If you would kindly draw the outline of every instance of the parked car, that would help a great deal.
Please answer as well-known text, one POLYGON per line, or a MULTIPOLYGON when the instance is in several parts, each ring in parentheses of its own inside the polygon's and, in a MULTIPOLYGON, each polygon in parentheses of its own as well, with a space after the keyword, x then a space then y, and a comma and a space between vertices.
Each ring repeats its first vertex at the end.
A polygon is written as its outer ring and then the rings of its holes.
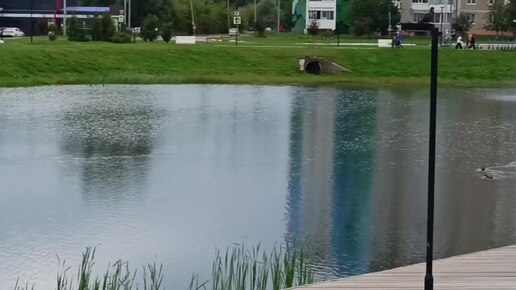
POLYGON ((1 35, 4 37, 21 37, 26 35, 18 28, 7 27, 9 28, 5 28, 1 29, 0 34, 1 35))
POLYGON ((228 35, 231 36, 235 36, 240 35, 240 33, 237 28, 230 28, 229 31, 228 35))

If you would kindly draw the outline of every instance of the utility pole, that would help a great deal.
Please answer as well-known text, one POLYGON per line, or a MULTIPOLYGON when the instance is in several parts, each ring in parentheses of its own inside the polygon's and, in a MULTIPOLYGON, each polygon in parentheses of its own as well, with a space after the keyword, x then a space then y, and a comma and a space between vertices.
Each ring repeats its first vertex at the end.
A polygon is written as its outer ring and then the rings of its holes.
POLYGON ((192 24, 193 34, 195 37, 196 33, 196 29, 194 17, 193 2, 193 0, 190 0, 191 12, 192 24))
POLYGON ((278 13, 277 18, 277 32, 280 32, 280 10, 281 0, 278 0, 278 6, 277 10, 278 8, 277 15, 278 13))
POLYGON ((229 29, 231 28, 230 23, 230 15, 229 0, 227 0, 227 28, 229 33, 229 29))
POLYGON ((123 23, 127 28, 127 17, 128 13, 127 6, 127 0, 124 0, 124 14, 123 12, 124 19, 124 23, 123 23))
POLYGON ((254 0, 254 24, 256 24, 257 20, 257 11, 256 13, 257 4, 256 0, 254 0))
POLYGON ((443 33, 443 26, 444 16, 443 12, 444 14, 444 8, 446 7, 442 6, 439 8, 441 9, 440 20, 440 45, 442 48, 443 33))
POLYGON ((33 0, 31 0, 30 5, 30 30, 31 40, 31 44, 33 41, 33 25, 34 27, 33 22, 33 0))
POLYGON ((133 27, 131 25, 131 20, 132 4, 132 0, 129 0, 128 15, 128 26, 129 28, 133 27))
POLYGON ((67 36, 67 20, 66 22, 67 16, 67 0, 64 0, 63 17, 63 36, 67 36))
POLYGON ((388 26, 389 37, 391 37, 392 26, 391 21, 391 11, 389 11, 388 14, 388 22, 389 28, 388 26))

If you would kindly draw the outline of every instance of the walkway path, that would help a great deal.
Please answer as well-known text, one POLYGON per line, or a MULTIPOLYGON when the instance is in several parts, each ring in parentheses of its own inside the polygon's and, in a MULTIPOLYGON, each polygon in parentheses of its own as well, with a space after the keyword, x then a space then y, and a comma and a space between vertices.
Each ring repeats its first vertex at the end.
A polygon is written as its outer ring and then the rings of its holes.
MULTIPOLYGON (((442 259, 434 261, 434 290, 455 289, 466 290, 470 289, 487 290, 516 289, 516 245, 442 259)), ((367 274, 329 282, 297 288, 297 290, 331 290, 354 289, 362 290, 369 289, 394 290, 424 289, 425 264, 421 263, 380 272, 367 274)))

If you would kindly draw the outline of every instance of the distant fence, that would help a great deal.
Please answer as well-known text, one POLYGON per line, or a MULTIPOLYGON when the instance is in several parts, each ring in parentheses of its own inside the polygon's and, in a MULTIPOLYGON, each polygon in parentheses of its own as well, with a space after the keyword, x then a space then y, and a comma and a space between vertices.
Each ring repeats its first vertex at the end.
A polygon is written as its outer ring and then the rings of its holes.
POLYGON ((477 47, 477 49, 488 50, 516 50, 516 43, 483 43, 485 44, 480 44, 476 45, 477 47))

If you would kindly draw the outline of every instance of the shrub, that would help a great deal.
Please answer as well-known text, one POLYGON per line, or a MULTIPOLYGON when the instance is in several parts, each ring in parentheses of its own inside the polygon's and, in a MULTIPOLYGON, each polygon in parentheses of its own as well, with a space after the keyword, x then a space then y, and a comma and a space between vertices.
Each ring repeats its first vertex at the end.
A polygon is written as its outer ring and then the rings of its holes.
POLYGON ((258 34, 258 36, 263 37, 265 36, 265 26, 262 21, 257 21, 256 23, 255 21, 254 27, 258 34))
POLYGON ((152 41, 156 40, 159 35, 158 26, 159 28, 159 20, 157 16, 153 15, 148 15, 144 20, 141 35, 144 41, 152 41))
POLYGON ((104 14, 101 18, 101 23, 100 36, 99 40, 103 41, 110 42, 115 33, 116 29, 112 19, 110 15, 108 14, 104 14))
POLYGON ((315 20, 311 20, 307 28, 307 33, 314 36, 315 35, 317 35, 319 31, 319 23, 315 20))
POLYGON ((165 41, 167 44, 171 40, 173 31, 173 24, 169 22, 164 24, 161 30, 161 36, 164 42, 165 41))
POLYGON ((132 41, 132 37, 130 34, 121 32, 116 32, 112 38, 112 42, 115 43, 131 43, 132 41))
POLYGON ((83 28, 77 19, 77 18, 73 17, 69 20, 68 27, 68 39, 71 41, 77 41, 82 42, 89 41, 89 39, 86 35, 85 29, 83 28))
POLYGON ((93 41, 101 41, 102 31, 102 18, 100 17, 95 17, 92 22, 91 35, 93 41))

